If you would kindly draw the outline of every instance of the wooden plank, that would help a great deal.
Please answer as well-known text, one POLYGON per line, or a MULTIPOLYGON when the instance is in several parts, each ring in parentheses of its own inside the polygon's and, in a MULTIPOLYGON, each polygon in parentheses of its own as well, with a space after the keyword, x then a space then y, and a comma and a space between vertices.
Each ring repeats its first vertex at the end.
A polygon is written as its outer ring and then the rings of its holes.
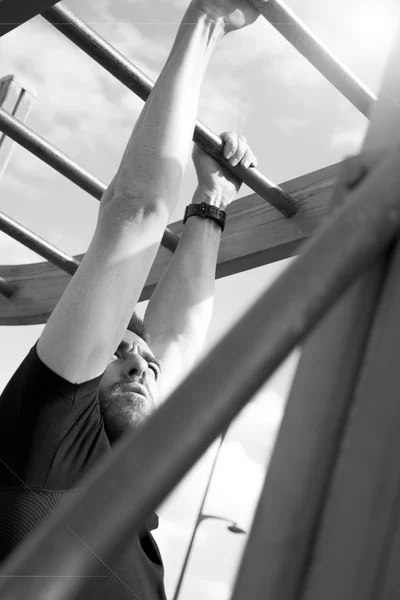
MULTIPOLYGON (((233 600, 272 598, 276 600, 300 600, 307 570, 314 571, 311 552, 337 454, 341 445, 346 418, 353 396, 383 278, 385 258, 375 263, 366 277, 362 276, 330 312, 305 343, 257 509, 237 580, 233 600)), ((341 504, 351 505, 352 517, 358 510, 359 496, 351 485, 342 486, 336 500, 336 511, 330 522, 331 528, 325 535, 324 569, 318 580, 319 585, 305 595, 306 600, 361 599, 366 599, 366 589, 357 588, 357 576, 352 587, 342 573, 354 575, 354 553, 348 552, 350 541, 359 535, 360 527, 355 531, 350 518, 338 525, 342 517, 341 504), (341 537, 334 531, 335 527, 340 529, 341 537)), ((382 131, 382 119, 375 113, 363 148, 374 149, 388 133, 388 126, 382 131)), ((335 203, 341 203, 345 198, 346 169, 341 175, 335 195, 335 203)), ((358 478, 354 463, 347 473, 347 484, 352 478, 358 478)), ((360 578, 370 568, 367 563, 357 574, 360 578)), ((359 536, 356 543, 361 544, 367 540, 366 536, 359 536)), ((380 100, 379 115, 387 113, 380 100)), ((348 161, 347 168, 351 169, 352 161, 348 161)), ((369 546, 374 552, 374 543, 369 546)))
MULTIPOLYGON (((308 563, 310 549, 341 438, 346 414, 352 399, 352 394, 377 302, 381 275, 380 268, 375 268, 375 285, 371 293, 371 284, 362 277, 331 310, 303 344, 301 355, 254 518, 246 549, 243 557, 232 600, 241 600, 248 597, 248 589, 250 581, 252 599, 297 600, 301 591, 302 579, 308 563), (269 557, 261 565, 258 557, 269 557)), ((346 175, 346 167, 339 177, 337 188, 341 188, 346 175)), ((336 193, 334 205, 341 204, 341 194, 336 193)))
MULTIPOLYGON (((26 121, 33 104, 36 94, 32 89, 28 89, 25 84, 18 81, 13 75, 9 75, 0 79, 0 107, 22 122, 26 121)), ((13 140, 3 133, 0 133, 0 178, 3 173, 10 159, 15 143, 13 140)))
POLYGON ((0 0, 0 37, 4 35, 49 8, 55 5, 59 0, 0 0))
MULTIPOLYGON (((353 600, 357 598, 372 600, 381 597, 382 574, 385 570, 393 534, 392 527, 398 518, 393 509, 398 503, 398 493, 400 482, 399 458, 400 454, 400 410, 398 392, 400 388, 399 352, 400 254, 400 245, 397 246, 375 321, 369 346, 361 373, 346 433, 344 437, 323 520, 321 525, 311 572, 304 595, 304 600, 320 598, 324 589, 324 600, 353 600)), ((400 587, 400 575, 397 563, 397 595, 400 587)))
MULTIPOLYGON (((367 353, 361 368, 351 411, 322 514, 301 599, 306 600, 361 599, 370 600, 382 597, 382 569, 387 561, 392 537, 393 507, 396 503, 399 480, 398 456, 400 450, 399 437, 400 413, 398 399, 399 376, 398 361, 398 304, 400 300, 400 247, 396 241, 397 249, 373 265, 364 278, 367 294, 376 293, 376 268, 385 276, 391 264, 367 353)), ((400 31, 388 62, 377 104, 372 115, 371 124, 364 145, 364 151, 379 151, 396 146, 400 139, 400 81, 398 73, 398 58, 400 50, 400 31)), ((352 302, 354 311, 361 306, 361 300, 354 295, 352 302)), ((397 592, 391 598, 397 597, 400 581, 397 567, 397 592)))
MULTIPOLYGON (((236 201, 228 208, 228 218, 219 253, 217 271, 217 277, 222 277, 286 258, 294 255, 298 246, 315 231, 328 211, 328 204, 336 178, 340 169, 340 164, 335 164, 292 180, 282 184, 282 188, 299 201, 300 209, 294 217, 287 219, 255 193, 236 201)), ((0 276, 15 282, 18 289, 11 300, 0 296, 0 325, 17 325, 38 324, 46 322, 68 284, 70 276, 47 262, 24 265, 0 266, 0 276)), ((149 298, 171 257, 170 251, 160 247, 140 300, 149 298)), ((182 230, 182 222, 178 221, 169 227, 178 235, 182 230)), ((84 255, 80 254, 74 257, 80 261, 84 255)))

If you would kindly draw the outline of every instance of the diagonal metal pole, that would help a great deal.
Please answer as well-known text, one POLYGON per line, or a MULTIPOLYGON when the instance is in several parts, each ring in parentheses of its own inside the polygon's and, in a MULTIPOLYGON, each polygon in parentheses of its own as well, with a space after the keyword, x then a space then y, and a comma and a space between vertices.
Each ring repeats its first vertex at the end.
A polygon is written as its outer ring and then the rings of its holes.
POLYGON ((377 98, 371 90, 360 81, 345 65, 338 60, 282 0, 248 0, 269 22, 278 31, 333 85, 365 116, 369 117, 372 108, 377 98))
POLYGON ((70 256, 57 248, 36 234, 0 211, 0 230, 38 254, 71 275, 75 273, 80 264, 78 260, 70 256))
MULTIPOLYGON (((143 100, 146 101, 154 85, 153 81, 69 9, 60 1, 56 6, 43 12, 42 16, 50 23, 106 70, 143 100)), ((233 168, 222 154, 223 143, 220 137, 198 120, 194 132, 193 140, 205 151, 272 205, 286 217, 294 216, 298 210, 298 206, 292 198, 284 193, 282 189, 271 182, 255 166, 247 169, 240 164, 233 168)))

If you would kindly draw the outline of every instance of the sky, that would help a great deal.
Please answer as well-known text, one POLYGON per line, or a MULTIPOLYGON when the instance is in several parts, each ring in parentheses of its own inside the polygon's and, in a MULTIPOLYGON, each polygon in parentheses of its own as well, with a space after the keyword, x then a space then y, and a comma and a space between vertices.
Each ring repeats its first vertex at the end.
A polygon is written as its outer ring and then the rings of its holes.
MULTIPOLYGON (((258 159, 259 169, 271 180, 279 183, 329 165, 357 152, 367 127, 367 120, 261 17, 253 26, 225 38, 212 57, 202 90, 198 118, 217 133, 229 130, 244 134, 258 159)), ((1 76, 12 74, 38 93, 27 124, 106 183, 112 179, 131 131, 144 103, 39 17, 6 35, 0 42, 1 76)), ((204 512, 233 521, 248 533, 301 350, 296 349, 231 425, 219 455, 204 512)), ((71 256, 86 252, 97 220, 98 202, 23 149, 15 146, 10 162, 0 182, 0 209, 71 256)), ((366 0, 288 0, 287 4, 341 61, 376 94, 396 23, 395 0, 366 0)), ((66 5, 88 23, 155 81, 164 65, 188 0, 167 0, 67 0, 66 5)), ((209 518, 199 526, 179 600, 229 600, 235 576, 248 536, 230 533, 223 522, 209 518)), ((161 525, 154 533, 164 559, 168 598, 172 598, 217 446, 216 442, 157 510, 161 525)), ((292 259, 217 280, 214 313, 205 352, 214 344, 287 266, 292 259)), ((0 327, 0 349, 1 355, 0 392, 40 335, 44 325, 12 327, 0 327)), ((35 263, 44 260, 0 232, 1 264, 35 263)), ((180 220, 198 181, 189 158, 178 205, 171 222, 180 220)), ((237 198, 253 192, 244 184, 237 198)), ((138 312, 143 315, 147 303, 141 303, 138 312)))

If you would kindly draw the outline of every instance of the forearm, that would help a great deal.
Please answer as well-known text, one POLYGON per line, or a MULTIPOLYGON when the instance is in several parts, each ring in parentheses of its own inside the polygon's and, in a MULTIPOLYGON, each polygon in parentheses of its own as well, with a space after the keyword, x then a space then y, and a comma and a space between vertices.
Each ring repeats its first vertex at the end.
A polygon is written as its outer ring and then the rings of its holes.
POLYGON ((183 174, 188 157, 197 115, 200 91, 206 68, 215 46, 224 34, 221 26, 207 20, 207 18, 189 6, 184 16, 168 59, 136 123, 117 174, 113 181, 111 195, 128 200, 153 201, 162 202, 171 214, 176 203, 183 174))
MULTIPOLYGON (((212 316, 215 285, 215 274, 221 235, 221 228, 217 223, 210 219, 193 216, 187 220, 177 249, 169 265, 159 282, 150 300, 145 317, 145 323, 151 338, 161 334, 168 339, 180 338, 181 342, 187 339, 190 346, 187 350, 195 358, 203 347, 212 316)), ((193 198, 193 202, 211 201, 198 188, 193 198)))

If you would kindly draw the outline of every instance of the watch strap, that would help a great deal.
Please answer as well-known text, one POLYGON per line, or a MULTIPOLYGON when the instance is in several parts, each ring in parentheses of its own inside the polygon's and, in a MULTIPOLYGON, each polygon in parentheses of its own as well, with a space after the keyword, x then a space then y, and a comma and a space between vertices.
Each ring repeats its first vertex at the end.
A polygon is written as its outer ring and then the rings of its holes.
POLYGON ((209 218, 217 222, 220 226, 222 231, 224 231, 226 219, 226 213, 225 211, 207 203, 203 202, 195 204, 190 204, 186 207, 183 220, 184 225, 190 216, 198 216, 204 218, 209 218))

